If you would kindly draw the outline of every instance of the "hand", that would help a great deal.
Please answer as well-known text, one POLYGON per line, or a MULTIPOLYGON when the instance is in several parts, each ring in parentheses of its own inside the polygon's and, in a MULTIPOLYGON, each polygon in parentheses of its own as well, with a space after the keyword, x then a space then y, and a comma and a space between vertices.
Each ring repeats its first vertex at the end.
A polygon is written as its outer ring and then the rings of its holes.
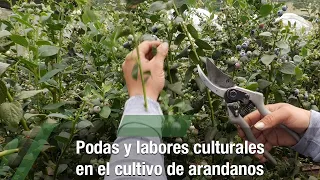
MULTIPOLYGON (((145 41, 138 46, 141 63, 142 70, 143 72, 150 71, 151 73, 150 77, 145 81, 146 95, 150 98, 156 101, 165 84, 165 76, 163 68, 164 68, 164 61, 167 55, 168 51, 168 43, 162 43, 159 41, 145 41), (157 47, 157 53, 154 57, 152 54, 152 47, 157 47)), ((132 76, 132 71, 134 67, 137 62, 138 57, 136 48, 132 52, 127 55, 122 67, 129 94, 130 97, 139 95, 143 95, 143 91, 140 73, 138 73, 138 77, 136 81, 132 76)), ((150 75, 144 75, 145 77, 150 75)))
MULTIPOLYGON (((263 143, 266 151, 270 151, 273 146, 292 146, 296 144, 296 141, 287 131, 277 125, 282 124, 286 126, 297 133, 301 134, 306 131, 309 125, 310 121, 310 111, 304 110, 289 104, 283 103, 276 104, 266 105, 266 108, 272 113, 264 117, 257 110, 249 114, 244 118, 250 126, 253 133, 257 139, 259 143, 263 143)), ((241 138, 245 139, 245 135, 243 131, 238 127, 238 133, 241 138)), ((265 162, 266 158, 262 155, 256 155, 260 162, 265 162)))

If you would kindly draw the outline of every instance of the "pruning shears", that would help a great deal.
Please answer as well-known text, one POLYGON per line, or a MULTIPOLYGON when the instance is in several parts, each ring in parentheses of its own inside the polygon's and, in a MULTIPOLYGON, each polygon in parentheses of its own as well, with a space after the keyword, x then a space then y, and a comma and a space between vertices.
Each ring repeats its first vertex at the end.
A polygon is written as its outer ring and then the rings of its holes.
MULTIPOLYGON (((257 140, 253 134, 249 125, 243 118, 245 116, 248 114, 255 108, 259 111, 262 116, 265 116, 271 113, 265 106, 264 101, 264 97, 262 93, 257 92, 246 89, 236 86, 232 79, 226 74, 219 70, 211 59, 208 58, 206 61, 206 67, 208 75, 207 77, 198 64, 197 69, 200 77, 204 84, 213 92, 224 99, 227 105, 227 110, 229 118, 229 121, 233 124, 239 125, 244 132, 247 138, 247 140, 255 144, 259 144, 257 140)), ((280 126, 286 130, 297 142, 300 140, 300 136, 296 133, 284 125, 282 123, 280 126)), ((273 156, 266 150, 263 155, 272 163, 276 165, 277 163, 273 156)))

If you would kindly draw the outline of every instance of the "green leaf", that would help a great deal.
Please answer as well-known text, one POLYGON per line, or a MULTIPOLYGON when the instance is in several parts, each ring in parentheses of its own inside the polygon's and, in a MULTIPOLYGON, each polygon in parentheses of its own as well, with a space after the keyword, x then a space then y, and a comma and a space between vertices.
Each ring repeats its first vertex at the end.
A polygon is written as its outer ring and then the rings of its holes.
POLYGON ((13 42, 22 46, 27 47, 29 46, 29 44, 27 40, 22 36, 18 35, 11 35, 10 38, 13 42))
POLYGON ((300 64, 302 60, 300 56, 299 55, 295 55, 293 58, 293 60, 294 62, 299 64, 299 62, 300 64))
POLYGON ((29 98, 34 96, 40 93, 46 91, 44 90, 34 90, 32 91, 22 91, 17 97, 16 95, 16 100, 21 100, 29 98))
POLYGON ((203 93, 207 87, 204 83, 199 76, 195 78, 196 83, 198 87, 200 89, 200 93, 201 91, 203 93))
POLYGON ((138 63, 136 63, 133 68, 132 71, 132 78, 136 80, 137 80, 138 76, 139 68, 138 63))
POLYGON ((198 47, 206 50, 211 50, 212 48, 208 43, 200 39, 196 39, 196 41, 195 42, 198 47))
POLYGON ((287 63, 283 63, 281 68, 280 71, 285 74, 293 75, 295 74, 295 70, 296 66, 292 63, 288 62, 287 63))
POLYGON ((84 12, 82 16, 82 21, 86 24, 90 22, 94 22, 97 21, 97 17, 93 10, 90 9, 90 7, 86 7, 84 10, 84 12))
POLYGON ((0 62, 0 76, 5 72, 10 65, 10 64, 0 62))
POLYGON ((86 128, 90 126, 93 127, 93 125, 91 121, 85 120, 83 120, 79 122, 76 127, 78 128, 76 129, 82 129, 86 128))
POLYGON ((283 98, 282 94, 284 94, 284 92, 280 90, 278 90, 274 91, 275 102, 277 103, 282 102, 283 102, 283 98))
POLYGON ((34 28, 30 23, 18 17, 20 16, 16 14, 12 15, 11 18, 13 18, 19 22, 27 26, 27 27, 34 28))
POLYGON ((289 47, 289 46, 286 42, 282 41, 279 41, 274 44, 279 48, 284 49, 288 49, 289 47))
POLYGON ((268 32, 263 32, 259 34, 259 36, 270 37, 272 36, 272 33, 268 32))
POLYGON ((190 34, 194 39, 198 39, 198 33, 196 29, 190 24, 188 24, 187 27, 188 31, 190 34))
POLYGON ((297 79, 301 79, 303 75, 303 71, 297 66, 296 68, 295 66, 295 74, 297 79))
POLYGON ((249 82, 247 86, 246 85, 246 89, 254 91, 256 91, 259 86, 260 85, 256 82, 249 82))
POLYGON ((176 38, 174 42, 175 45, 180 45, 183 40, 185 39, 186 35, 181 33, 182 34, 179 34, 176 38))
POLYGON ((17 127, 20 121, 23 117, 23 111, 21 105, 18 103, 20 102, 5 102, 0 105, 0 119, 1 119, 8 125, 13 127, 17 127))
POLYGON ((70 134, 71 133, 66 132, 62 132, 57 136, 55 136, 55 138, 58 142, 67 143, 69 142, 70 134))
POLYGON ((168 88, 172 91, 179 95, 183 95, 182 90, 182 83, 181 82, 177 82, 173 84, 168 84, 168 88))
POLYGON ((236 79, 235 80, 240 83, 246 83, 247 81, 248 80, 244 77, 236 77, 236 79))
POLYGON ((5 30, 1 30, 0 33, 0 38, 10 36, 11 34, 9 31, 5 30))
POLYGON ((194 6, 195 5, 197 1, 195 0, 187 0, 187 5, 190 6, 194 6))
POLYGON ((256 78, 256 76, 260 74, 259 72, 258 73, 254 73, 249 77, 250 78, 246 81, 249 82, 256 78))
POLYGON ((290 46, 289 48, 283 49, 281 49, 280 54, 283 55, 288 54, 290 51, 290 46))
POLYGON ((198 60, 196 55, 194 51, 190 51, 189 54, 189 59, 191 59, 196 65, 198 61, 198 60))
POLYGON ((155 56, 156 56, 157 52, 157 47, 156 46, 152 46, 152 55, 155 56))
POLYGON ((262 16, 266 16, 270 14, 272 12, 273 6, 269 4, 264 4, 266 5, 262 5, 260 8, 260 15, 262 16))
POLYGON ((58 53, 60 48, 56 47, 57 46, 44 45, 42 46, 40 46, 38 50, 40 58, 41 57, 47 57, 55 55, 58 53))
POLYGON ((68 165, 66 164, 60 164, 57 171, 57 174, 60 174, 65 171, 68 167, 68 165))
POLYGON ((286 84, 288 84, 292 82, 292 78, 290 74, 283 74, 283 82, 286 84))
MULTIPOLYGON (((229 6, 232 6, 234 1, 235 0, 228 0, 226 1, 229 6)), ((211 142, 211 141, 210 140, 210 142, 211 142)))
POLYGON ((166 9, 166 3, 165 3, 161 1, 155 1, 157 2, 153 2, 150 6, 150 7, 148 11, 152 12, 156 12, 161 10, 166 9))
POLYGON ((149 78, 150 78, 151 74, 151 71, 148 70, 148 71, 143 72, 144 76, 146 76, 144 79, 146 83, 149 78))
POLYGON ((50 114, 46 117, 52 117, 56 118, 67 119, 68 121, 69 117, 68 116, 58 113, 54 113, 50 114))
POLYGON ((50 41, 40 40, 36 42, 36 45, 39 46, 48 45, 52 45, 52 43, 50 41))
POLYGON ((188 3, 187 0, 174 0, 174 2, 177 7, 178 8, 179 8, 183 5, 188 3))
POLYGON ((179 16, 175 18, 173 22, 174 24, 178 25, 182 23, 184 21, 182 17, 180 16, 179 16))
POLYGON ((126 28, 117 29, 115 33, 114 40, 115 41, 119 38, 121 37, 130 35, 131 31, 130 28, 124 27, 126 28))
POLYGON ((182 101, 177 103, 173 106, 176 107, 180 108, 180 109, 183 113, 187 112, 191 110, 193 110, 192 106, 191 106, 189 101, 182 101))
POLYGON ((252 158, 248 156, 244 156, 246 157, 241 158, 240 163, 239 161, 240 164, 251 165, 252 163, 252 158))
POLYGON ((60 103, 50 104, 45 106, 41 109, 48 110, 55 110, 65 105, 67 103, 63 102, 58 102, 60 103))
POLYGON ((42 116, 46 116, 46 114, 35 114, 25 113, 24 116, 25 119, 27 120, 33 117, 42 116))
POLYGON ((18 138, 16 138, 7 143, 3 149, 4 150, 8 150, 18 148, 19 142, 18 138))
POLYGON ((301 53, 303 57, 306 57, 308 54, 308 49, 304 47, 301 49, 301 53))
POLYGON ((219 131, 217 128, 218 127, 214 127, 211 126, 207 127, 204 139, 206 143, 208 143, 212 142, 219 131))
POLYGON ((276 55, 270 55, 264 54, 261 58, 261 62, 266 65, 268 66, 276 57, 276 55))
POLYGON ((259 79, 257 82, 258 82, 259 88, 260 89, 262 90, 271 85, 272 83, 268 81, 263 79, 259 79))
POLYGON ((189 49, 189 47, 187 47, 183 49, 175 58, 176 60, 181 58, 184 57, 188 57, 189 49))
POLYGON ((246 16, 242 16, 240 17, 242 22, 245 23, 250 19, 246 16))
POLYGON ((187 84, 190 80, 192 77, 193 71, 196 66, 192 65, 193 66, 190 66, 187 70, 185 74, 185 79, 184 83, 187 84))
POLYGON ((106 106, 104 106, 100 112, 99 115, 104 118, 108 118, 111 112, 111 111, 110 107, 106 106))
POLYGON ((56 69, 52 70, 47 73, 42 77, 41 78, 39 81, 39 83, 41 83, 45 82, 57 74, 63 70, 64 69, 56 69))
POLYGON ((7 88, 3 81, 1 79, 0 81, 0 104, 1 104, 6 101, 7 95, 7 88))

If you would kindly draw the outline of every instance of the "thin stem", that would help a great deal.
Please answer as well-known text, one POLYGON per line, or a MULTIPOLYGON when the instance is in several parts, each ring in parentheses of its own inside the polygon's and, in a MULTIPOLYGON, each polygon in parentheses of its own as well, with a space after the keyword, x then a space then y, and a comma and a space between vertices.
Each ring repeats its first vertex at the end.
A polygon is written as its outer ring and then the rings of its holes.
POLYGON ((81 107, 79 111, 78 111, 76 116, 74 120, 73 121, 72 127, 71 129, 71 133, 69 139, 67 143, 64 147, 62 151, 60 156, 59 157, 55 166, 54 175, 54 179, 58 178, 57 177, 57 174, 60 162, 66 151, 69 147, 72 141, 76 131, 76 125, 83 110, 86 104, 85 100, 81 107))
POLYGON ((0 153, 0 158, 2 158, 4 156, 9 155, 20 151, 19 150, 18 148, 16 149, 5 150, 1 152, 0 153))
POLYGON ((44 156, 47 161, 51 160, 50 159, 50 158, 46 152, 42 151, 39 152, 44 156))
POLYGON ((22 125, 24 129, 24 130, 29 131, 30 131, 30 130, 24 117, 20 120, 20 122, 22 125))
POLYGON ((177 14, 183 18, 183 22, 181 23, 184 31, 186 34, 189 41, 191 45, 192 50, 195 54, 197 59, 198 64, 199 63, 201 62, 199 57, 196 51, 196 49, 193 42, 192 43, 192 38, 188 31, 188 30, 185 24, 185 18, 182 16, 181 15, 176 6, 174 2, 173 4, 174 8, 177 14))
POLYGON ((8 89, 7 91, 7 95, 9 102, 13 102, 13 99, 8 89))
POLYGON ((208 98, 209 104, 210 109, 211 113, 212 126, 215 127, 216 127, 217 124, 216 124, 215 120, 213 107, 212 103, 212 99, 211 98, 209 89, 207 88, 206 90, 208 98))
MULTIPOLYGON (((178 10, 174 2, 173 4, 174 8, 177 14, 183 18, 183 22, 181 23, 184 31, 186 34, 189 41, 191 45, 192 51, 194 52, 197 59, 197 62, 200 63, 201 61, 196 51, 196 49, 194 43, 192 42, 192 38, 190 34, 189 34, 186 26, 184 22, 185 22, 185 20, 183 16, 182 17, 178 10)), ((207 87, 207 93, 209 104, 210 109, 211 113, 212 125, 214 128, 216 123, 215 124, 214 112, 212 104, 212 101, 209 89, 207 87)))
POLYGON ((172 84, 173 82, 170 71, 170 66, 169 62, 170 61, 172 60, 172 54, 170 50, 171 49, 172 35, 171 31, 170 31, 168 32, 167 32, 169 36, 169 57, 169 61, 167 61, 165 61, 168 69, 169 75, 168 73, 170 83, 172 84))
MULTIPOLYGON (((137 63, 140 75, 141 82, 142 84, 144 100, 144 106, 147 112, 148 108, 147 97, 146 92, 144 76, 143 77, 144 73, 142 69, 140 55, 139 46, 138 42, 139 44, 137 37, 135 36, 133 24, 131 22, 131 32, 132 32, 131 34, 133 35, 136 47, 137 59, 136 61, 137 63)), ((131 16, 130 17, 131 19, 131 16)))
POLYGON ((144 74, 141 66, 141 62, 139 50, 139 46, 137 45, 136 49, 138 58, 137 60, 138 66, 140 73, 141 80, 142 84, 144 99, 144 103, 145 103, 144 105, 147 111, 148 108, 148 105, 147 100, 146 91, 144 79, 143 74, 144 74))
MULTIPOLYGON (((173 80, 171 74, 171 70, 169 61, 170 62, 172 62, 172 52, 169 50, 171 49, 172 35, 173 33, 170 31, 167 32, 169 36, 168 40, 169 38, 169 46, 168 50, 169 48, 168 59, 169 60, 165 61, 167 66, 167 70, 170 83, 171 84, 173 84, 173 80)), ((176 98, 176 93, 173 92, 173 97, 176 98)))
MULTIPOLYGON (((272 87, 273 83, 274 82, 272 81, 273 77, 274 66, 274 62, 271 62, 270 66, 269 75, 268 73, 269 82, 272 82, 272 85, 271 83, 271 85, 267 87, 265 95, 264 104, 268 104, 268 100, 270 92, 270 87, 272 87)), ((273 41, 273 49, 275 48, 276 42, 277 41, 273 41)), ((276 34, 275 39, 277 39, 278 35, 279 34, 276 34)))

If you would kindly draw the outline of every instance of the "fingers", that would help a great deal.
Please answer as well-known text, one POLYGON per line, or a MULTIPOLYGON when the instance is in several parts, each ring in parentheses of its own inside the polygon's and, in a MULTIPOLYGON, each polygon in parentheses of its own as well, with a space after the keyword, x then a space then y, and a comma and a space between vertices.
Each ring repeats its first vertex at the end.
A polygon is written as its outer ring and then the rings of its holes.
POLYGON ((145 41, 141 43, 138 47, 139 47, 139 51, 141 54, 142 55, 145 57, 147 53, 148 54, 151 51, 153 46, 159 47, 158 46, 162 43, 159 41, 145 41))
MULTIPOLYGON (((152 49, 153 45, 154 46, 158 47, 161 43, 160 41, 146 41, 142 42, 138 47, 139 51, 139 53, 141 60, 149 59, 146 56, 149 54, 152 49)), ((132 52, 127 55, 126 60, 136 60, 137 56, 137 49, 135 48, 132 52)))
MULTIPOLYGON (((247 121, 247 122, 249 126, 251 126, 255 124, 260 120, 263 118, 259 111, 257 110, 254 111, 243 118, 247 121)), ((279 109, 284 106, 286 105, 282 103, 278 103, 276 104, 270 104, 265 106, 268 110, 272 112, 277 110, 278 109, 279 109)))
POLYGON ((244 120, 249 124, 247 125, 251 126, 257 123, 261 118, 261 115, 259 111, 257 110, 256 110, 244 117, 244 120))
POLYGON ((165 59, 168 53, 169 44, 166 42, 162 43, 162 44, 158 46, 157 50, 157 54, 155 55, 151 61, 151 62, 155 63, 159 63, 163 65, 165 59))
POLYGON ((270 129, 280 124, 287 119, 288 119, 289 115, 288 113, 280 109, 281 110, 277 110, 268 115, 264 117, 258 122, 254 125, 255 128, 261 131, 265 130, 270 129))

